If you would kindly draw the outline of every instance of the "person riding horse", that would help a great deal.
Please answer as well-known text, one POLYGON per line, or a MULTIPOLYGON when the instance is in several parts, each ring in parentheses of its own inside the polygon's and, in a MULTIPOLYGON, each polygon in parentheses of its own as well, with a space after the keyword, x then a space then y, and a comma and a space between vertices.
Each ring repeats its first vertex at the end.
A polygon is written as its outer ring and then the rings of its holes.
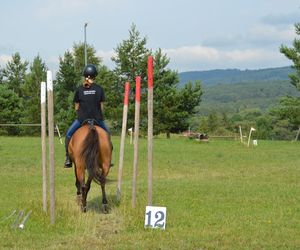
POLYGON ((72 136, 76 131, 82 125, 85 120, 91 119, 95 120, 97 125, 104 129, 109 135, 110 132, 104 121, 103 116, 103 104, 105 100, 105 96, 103 88, 95 83, 93 83, 98 73, 95 65, 89 64, 85 66, 82 74, 84 78, 83 85, 78 88, 75 93, 73 100, 75 104, 75 109, 77 113, 77 118, 72 124, 69 128, 66 134, 65 141, 66 158, 65 163, 65 168, 72 168, 72 162, 70 158, 68 150, 68 146, 72 136))

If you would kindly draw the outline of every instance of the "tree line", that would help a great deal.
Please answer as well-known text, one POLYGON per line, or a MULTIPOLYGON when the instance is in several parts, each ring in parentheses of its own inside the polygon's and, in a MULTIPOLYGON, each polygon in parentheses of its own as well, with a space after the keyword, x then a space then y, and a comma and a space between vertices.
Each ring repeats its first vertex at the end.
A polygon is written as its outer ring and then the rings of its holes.
MULTIPOLYGON (((141 119, 140 124, 141 133, 146 132, 147 120, 147 57, 152 54, 154 61, 154 129, 155 134, 165 133, 169 137, 171 133, 177 133, 188 129, 189 118, 195 113, 195 107, 199 106, 203 92, 199 81, 187 83, 183 88, 178 88, 179 79, 177 71, 167 68, 170 60, 160 49, 153 51, 147 47, 147 37, 141 37, 134 23, 129 30, 129 37, 117 45, 112 60, 115 64, 115 68, 111 70, 106 67, 92 45, 87 44, 87 53, 88 63, 95 64, 99 72, 95 82, 104 87, 106 98, 104 116, 113 134, 121 130, 124 89, 125 82, 129 81, 131 86, 128 119, 128 127, 133 127, 134 121, 134 107, 135 77, 139 75, 142 79, 141 90, 141 119)), ((46 80, 47 65, 38 54, 31 63, 22 59, 18 52, 13 54, 11 59, 4 68, 0 68, 0 124, 40 124, 40 83, 46 80)), ((72 50, 66 51, 63 56, 59 56, 59 68, 54 80, 54 110, 55 122, 59 127, 64 133, 76 117, 73 101, 74 92, 82 81, 82 71, 84 67, 84 43, 74 43, 72 50)), ((9 126, 5 127, 0 126, 0 135, 30 135, 39 134, 41 128, 35 127, 9 126)))
MULTIPOLYGON (((299 130, 300 122, 300 96, 287 96, 281 99, 278 104, 267 110, 246 106, 230 113, 216 107, 204 114, 200 104, 203 98, 203 90, 200 81, 188 82, 183 86, 179 86, 178 72, 167 68, 170 60, 160 49, 153 51, 147 47, 147 37, 142 37, 134 24, 130 28, 128 38, 119 43, 115 49, 112 60, 115 64, 114 70, 108 69, 97 55, 95 48, 91 45, 87 45, 87 54, 88 62, 96 65, 99 73, 95 81, 104 88, 106 95, 106 100, 104 113, 106 121, 113 133, 117 133, 121 130, 124 89, 125 82, 129 81, 131 86, 128 119, 128 128, 133 127, 134 121, 134 108, 135 78, 138 74, 142 79, 140 124, 141 134, 146 134, 147 126, 147 58, 151 54, 154 58, 154 134, 164 133, 169 137, 171 133, 178 133, 189 129, 194 131, 211 135, 231 135, 238 132, 238 128, 242 125, 243 131, 249 131, 250 127, 256 127, 256 132, 252 135, 261 139, 293 139, 299 130)), ((40 83, 46 80, 47 66, 39 55, 35 57, 32 63, 22 60, 20 53, 15 53, 5 67, 0 69, 0 124, 12 123, 17 124, 23 123, 36 124, 40 123, 40 83)), ((73 48, 59 57, 59 68, 54 80, 55 122, 64 133, 76 116, 73 103, 73 97, 76 89, 82 82, 81 72, 84 67, 84 43, 74 43, 73 48)), ((289 75, 292 84, 299 92, 300 88, 300 39, 296 38, 293 43, 293 47, 281 46, 279 51, 293 62, 294 73, 289 75)), ((0 127, 0 134, 11 135, 32 135, 40 133, 40 128, 17 127, 0 127)), ((266 101, 272 89, 259 91, 266 101)), ((296 34, 300 36, 300 24, 295 24, 296 34)))

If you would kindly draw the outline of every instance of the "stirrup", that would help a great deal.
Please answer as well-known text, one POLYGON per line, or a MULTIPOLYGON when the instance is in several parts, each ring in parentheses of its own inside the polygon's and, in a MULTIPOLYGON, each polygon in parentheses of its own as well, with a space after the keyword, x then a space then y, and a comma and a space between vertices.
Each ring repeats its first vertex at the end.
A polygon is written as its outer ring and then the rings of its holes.
POLYGON ((68 163, 65 163, 64 168, 72 168, 72 162, 68 163))
POLYGON ((72 166, 72 162, 69 156, 67 156, 66 159, 64 166, 64 168, 71 168, 72 166))

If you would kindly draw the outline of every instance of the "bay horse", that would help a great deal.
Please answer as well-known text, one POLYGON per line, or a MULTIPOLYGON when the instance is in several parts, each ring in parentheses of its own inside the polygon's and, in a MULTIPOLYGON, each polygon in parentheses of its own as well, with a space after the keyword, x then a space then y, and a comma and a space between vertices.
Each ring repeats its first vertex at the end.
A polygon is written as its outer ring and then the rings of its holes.
POLYGON ((101 185, 102 195, 102 209, 104 213, 108 213, 107 201, 105 189, 106 178, 109 172, 112 154, 112 145, 110 140, 110 136, 105 130, 98 126, 96 126, 94 120, 89 120, 84 124, 73 134, 69 144, 68 149, 70 157, 75 166, 75 171, 77 194, 77 200, 83 212, 86 212, 86 201, 88 192, 89 192, 92 180, 101 185), (85 181, 85 175, 86 169, 88 174, 87 181, 85 181))

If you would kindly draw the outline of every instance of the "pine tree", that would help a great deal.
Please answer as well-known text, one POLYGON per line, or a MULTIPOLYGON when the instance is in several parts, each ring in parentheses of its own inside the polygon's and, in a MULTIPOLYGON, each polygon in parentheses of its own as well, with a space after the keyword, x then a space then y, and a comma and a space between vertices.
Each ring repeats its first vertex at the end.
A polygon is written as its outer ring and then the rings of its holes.
POLYGON ((177 85, 179 81, 177 72, 167 69, 170 59, 164 54, 163 54, 161 49, 158 49, 154 55, 154 119, 154 133, 157 134, 162 133, 166 133, 169 138, 170 134, 178 124, 178 118, 179 114, 178 105, 179 105, 177 85))
MULTIPOLYGON (((129 81, 131 90, 129 98, 128 121, 128 127, 133 127, 134 121, 134 107, 135 99, 134 101, 135 89, 135 80, 136 76, 141 76, 142 79, 141 84, 141 120, 143 120, 145 116, 145 105, 147 76, 147 59, 150 54, 150 50, 146 48, 146 44, 147 40, 146 37, 140 38, 140 32, 136 30, 136 25, 133 23, 129 31, 129 38, 123 41, 119 44, 115 50, 115 54, 112 58, 116 65, 114 72, 118 79, 114 84, 115 95, 118 101, 116 104, 115 109, 117 115, 115 123, 116 128, 120 129, 122 121, 121 113, 122 115, 124 88, 125 82, 129 81)), ((141 130, 145 126, 145 122, 141 121, 141 130)))
MULTIPOLYGON (((30 73, 26 77, 24 87, 24 107, 26 107, 24 111, 25 115, 23 119, 23 123, 31 123, 36 124, 40 123, 40 90, 41 82, 46 80, 46 66, 39 55, 35 57, 33 62, 30 67, 30 73)), ((28 129, 24 129, 26 134, 32 134, 40 132, 40 128, 32 128, 28 129)))
POLYGON ((115 49, 116 55, 111 58, 116 63, 115 72, 120 78, 121 81, 124 82, 128 81, 134 84, 135 80, 135 77, 139 75, 140 76, 145 77, 147 68, 147 59, 148 55, 152 52, 148 49, 146 47, 147 40, 146 37, 140 38, 140 32, 136 30, 136 25, 133 23, 129 31, 129 37, 127 40, 123 40, 115 49))
MULTIPOLYGON (((22 100, 13 90, 9 89, 8 85, 4 84, 0 84, 0 105, 1 109, 0 116, 0 123, 4 124, 8 124, 12 123, 14 124, 18 124, 21 122, 20 119, 22 116, 23 109, 22 100)), ((18 135, 20 132, 20 128, 16 126, 17 127, 0 127, 0 134, 14 135, 18 135)))
MULTIPOLYGON (((284 45, 281 45, 280 50, 280 52, 284 54, 288 59, 292 60, 293 64, 292 68, 293 68, 297 71, 293 74, 290 74, 289 76, 291 80, 291 84, 294 85, 300 92, 300 40, 299 38, 295 38, 293 43, 293 47, 288 47, 284 45)), ((300 23, 296 23, 295 26, 295 30, 297 35, 300 35, 300 23)))
POLYGON ((18 52, 12 55, 12 59, 7 63, 6 67, 3 71, 4 83, 6 83, 9 88, 10 89, 17 93, 19 97, 23 97, 23 88, 25 83, 26 69, 27 71, 28 62, 26 61, 22 62, 20 54, 18 52))
MULTIPOLYGON (((171 132, 176 132, 183 131, 187 126, 187 118, 193 113, 194 107, 199 104, 202 93, 200 84, 188 85, 181 90, 178 90, 178 73, 167 68, 170 60, 167 55, 163 54, 160 48, 154 54, 154 134, 165 133, 169 136, 171 132)), ((131 86, 130 104, 134 104, 135 82, 135 77, 139 74, 142 78, 142 87, 140 124, 141 128, 141 132, 146 130, 147 122, 147 57, 151 54, 151 50, 146 48, 147 38, 141 38, 134 23, 129 31, 129 38, 118 45, 117 49, 115 50, 116 54, 112 59, 116 64, 115 73, 118 75, 121 82, 117 83, 119 89, 123 91, 125 82, 130 80, 131 86)), ((129 105, 128 124, 129 127, 133 126, 134 116, 134 105, 129 105)))
MULTIPOLYGON (((288 135, 287 130, 296 132, 300 126, 300 97, 292 97, 288 96, 281 99, 279 106, 274 109, 271 113, 275 114, 277 121, 276 123, 277 131, 283 130, 287 132, 284 133, 288 135), (279 121, 289 121, 289 126, 286 126, 285 123, 279 121), (282 128, 280 128, 280 124, 284 124, 282 128)), ((293 62, 292 68, 295 68, 295 73, 289 75, 290 80, 292 85, 295 86, 298 91, 300 91, 300 38, 295 38, 293 43, 293 47, 288 47, 281 44, 280 50, 285 56, 293 62)), ((300 33, 300 23, 296 23, 295 28, 296 33, 299 37, 300 33)))

